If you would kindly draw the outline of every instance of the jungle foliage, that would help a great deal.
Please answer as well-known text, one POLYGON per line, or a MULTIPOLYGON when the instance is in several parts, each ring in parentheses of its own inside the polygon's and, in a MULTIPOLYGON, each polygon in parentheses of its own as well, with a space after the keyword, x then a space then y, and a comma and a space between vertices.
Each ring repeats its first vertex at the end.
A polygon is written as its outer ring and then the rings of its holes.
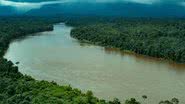
POLYGON ((72 30, 71 35, 73 37, 83 41, 87 41, 96 44, 108 47, 113 47, 118 48, 122 50, 129 50, 129 51, 144 55, 171 60, 172 60, 179 63, 185 63, 185 20, 183 19, 155 19, 147 18, 149 19, 144 18, 146 19, 120 19, 105 21, 90 23, 91 22, 84 23, 84 21, 81 22, 85 25, 77 25, 80 24, 79 22, 70 21, 69 24, 75 24, 78 26, 72 30))
MULTIPOLYGON (((116 97, 113 101, 107 101, 99 99, 93 95, 92 91, 87 91, 85 94, 78 89, 74 89, 69 86, 62 86, 58 85, 54 82, 38 81, 29 76, 21 74, 18 70, 18 67, 9 60, 2 58, 7 49, 10 42, 15 39, 29 35, 33 33, 45 31, 49 31, 53 30, 53 24, 58 22, 62 20, 57 18, 49 18, 27 17, 1 17, 0 20, 0 104, 122 104, 116 97)), ((173 26, 174 30, 178 30, 181 31, 179 36, 170 35, 171 31, 167 36, 162 36, 165 38, 160 41, 171 42, 165 46, 168 46, 174 44, 174 46, 181 43, 175 43, 175 39, 182 39, 183 43, 183 34, 181 33, 184 29, 183 24, 178 23, 175 26, 170 23, 163 26, 165 23, 161 23, 159 28, 157 24, 150 23, 150 26, 148 22, 144 23, 144 21, 140 22, 137 21, 135 22, 122 21, 114 23, 112 20, 107 23, 103 20, 99 21, 92 25, 91 24, 96 22, 89 22, 87 27, 85 25, 87 22, 77 24, 74 22, 73 26, 78 26, 72 32, 72 36, 77 38, 81 40, 88 40, 97 43, 101 45, 117 47, 124 49, 126 48, 135 51, 135 47, 138 50, 135 52, 145 52, 144 48, 147 46, 147 42, 153 45, 152 42, 157 41, 156 39, 160 37, 154 33, 149 33, 154 35, 150 36, 146 30, 144 33, 144 29, 149 29, 148 26, 154 27, 150 30, 157 29, 161 29, 160 28, 164 29, 164 32, 169 31, 173 26), (152 40, 143 40, 145 39, 149 39, 149 36, 152 40), (134 34, 138 32, 138 35, 134 34), (131 36, 129 39, 129 35, 131 36), (171 39, 167 40, 164 39, 171 39), (125 24, 125 26, 122 25, 125 24), (172 37, 170 38, 166 37, 172 37)), ((174 98, 170 101, 161 101, 160 104, 178 104, 179 100, 174 98)), ((142 104, 133 98, 125 101, 125 104, 142 104)), ((72 19, 67 21, 68 25, 72 24, 72 19)), ((160 47, 165 48, 157 45, 163 43, 156 43, 157 50, 160 47)), ((178 46, 180 50, 184 46, 178 46)), ((185 61, 179 56, 181 60, 180 62, 185 61)), ((145 100, 148 96, 144 96, 145 100)), ((163 32, 162 29, 159 33, 163 32)))
MULTIPOLYGON (((29 76, 21 74, 18 70, 18 67, 10 61, 7 61, 9 60, 3 58, 3 56, 8 47, 9 43, 13 40, 22 37, 29 35, 32 35, 32 33, 40 32, 45 31, 49 31, 53 30, 53 24, 58 22, 60 20, 57 18, 46 18, 26 17, 4 17, 0 18, 0 104, 120 104, 120 102, 117 98, 112 101, 107 101, 96 98, 91 91, 87 91, 86 93, 81 92, 79 89, 73 89, 72 87, 68 86, 60 86, 56 84, 58 83, 52 82, 42 81, 38 81, 29 76)), ((132 101, 129 101, 131 102, 127 104, 139 104, 132 101)))

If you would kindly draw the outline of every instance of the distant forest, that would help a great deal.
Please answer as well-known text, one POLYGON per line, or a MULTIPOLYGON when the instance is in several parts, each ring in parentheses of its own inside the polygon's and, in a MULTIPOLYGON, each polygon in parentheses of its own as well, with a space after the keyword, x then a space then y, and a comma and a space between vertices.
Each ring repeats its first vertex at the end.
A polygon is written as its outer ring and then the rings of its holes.
MULTIPOLYGON (((170 21, 169 22, 155 21, 153 20, 152 22, 140 20, 130 21, 127 20, 125 21, 117 19, 116 21, 112 21, 112 19, 102 19, 104 20, 90 19, 87 20, 93 20, 90 22, 84 21, 79 21, 79 19, 69 18, 71 19, 63 18, 62 19, 56 18, 49 18, 27 17, 2 17, 0 20, 0 104, 122 104, 116 97, 113 101, 107 101, 99 99, 93 95, 92 91, 87 91, 85 94, 78 89, 74 89, 69 86, 60 86, 53 82, 42 81, 38 81, 29 76, 23 75, 18 71, 18 67, 8 60, 3 58, 3 56, 12 40, 29 35, 33 33, 45 31, 49 31, 53 30, 53 24, 57 23, 61 21, 66 21, 67 25, 72 25, 76 27, 72 32, 72 36, 81 40, 86 40, 106 46, 111 46, 129 50, 144 54, 144 52, 148 52, 146 47, 150 47, 149 50, 155 49, 154 53, 149 52, 149 54, 159 57, 161 57, 168 47, 176 52, 180 52, 183 48, 182 43, 180 43, 180 39, 183 43, 184 20, 170 21), (160 53, 159 49, 163 48, 164 50, 160 53), (176 32, 180 34, 176 36, 176 32), (151 48, 155 44, 155 48, 151 48), (154 29, 159 29, 158 31, 154 29), (162 45, 165 44, 165 47, 162 45)), ((162 101, 158 104, 179 104, 179 100, 175 98, 171 100, 162 101)), ((124 104, 142 104, 132 97, 132 99, 126 100, 124 104)), ((184 62, 184 59, 179 56, 179 62, 184 62)), ((147 99, 147 96, 143 96, 142 95, 143 99, 147 99)), ((184 55, 182 53, 179 55, 184 55)))
POLYGON ((159 58, 163 58, 165 59, 174 61, 178 63, 185 63, 185 19, 162 19, 142 18, 134 18, 130 19, 109 19, 105 21, 101 20, 98 20, 94 22, 90 22, 86 20, 82 20, 77 22, 72 20, 67 23, 75 26, 76 24, 76 28, 72 29, 71 36, 80 40, 85 41, 91 42, 91 43, 100 45, 108 47, 113 47, 121 49, 121 50, 133 52, 140 54, 159 58))

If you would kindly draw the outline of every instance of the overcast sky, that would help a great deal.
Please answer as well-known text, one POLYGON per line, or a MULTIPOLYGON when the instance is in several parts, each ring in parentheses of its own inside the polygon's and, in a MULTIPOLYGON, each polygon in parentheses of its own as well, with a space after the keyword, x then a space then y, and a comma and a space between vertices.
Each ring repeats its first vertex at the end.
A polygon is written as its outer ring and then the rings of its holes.
POLYGON ((32 0, 28 0, 30 1, 26 0, 0 0, 0 5, 9 6, 11 6, 21 10, 21 9, 26 11, 34 8, 39 8, 43 6, 43 5, 52 4, 60 3, 73 2, 94 2, 98 3, 111 2, 128 2, 137 3, 149 5, 159 4, 159 3, 163 4, 168 3, 172 4, 177 5, 185 6, 185 0, 50 0, 52 1, 46 0, 48 1, 44 0, 39 0, 39 1, 42 1, 40 2, 34 2, 36 1, 38 1, 38 0, 33 0, 33 3, 32 1, 31 3, 32 0), (15 2, 16 1, 18 2, 15 2))

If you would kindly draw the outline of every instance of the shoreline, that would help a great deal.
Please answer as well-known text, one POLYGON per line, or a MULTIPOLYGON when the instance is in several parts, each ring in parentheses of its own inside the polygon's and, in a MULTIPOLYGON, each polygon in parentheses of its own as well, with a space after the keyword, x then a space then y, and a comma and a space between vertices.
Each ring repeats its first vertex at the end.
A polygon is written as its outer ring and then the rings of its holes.
MULTIPOLYGON (((22 34, 18 34, 17 36, 12 38, 8 40, 7 45, 7 47, 3 47, 2 53, 0 57, 0 66, 0 79, 1 77, 0 83, 4 84, 6 82, 7 86, 1 88, 6 91, 0 93, 0 99, 2 98, 4 99, 0 100, 0 102, 6 102, 6 101, 13 102, 18 101, 15 103, 20 103, 24 102, 24 97, 28 97, 29 102, 32 103, 37 104, 38 102, 41 103, 49 103, 53 102, 52 104, 67 103, 84 103, 82 104, 89 103, 95 104, 99 103, 104 104, 108 104, 108 102, 113 102, 115 101, 110 101, 104 100, 94 96, 92 92, 88 90, 87 92, 83 92, 79 89, 75 88, 73 88, 69 85, 60 85, 55 82, 51 81, 43 80, 37 80, 31 76, 27 75, 25 75, 19 71, 19 69, 17 65, 12 62, 12 61, 5 58, 4 57, 5 53, 8 49, 11 42, 21 37, 25 37, 30 35, 39 33, 40 32, 44 32, 49 30, 47 29, 45 30, 22 34), (16 98, 18 94, 20 95, 24 95, 22 100, 17 101, 17 98, 16 98), (11 87, 10 91, 13 91, 9 97, 5 94, 9 94, 7 88, 11 87), (20 92, 19 93, 20 88, 27 89, 20 92), (4 82, 5 78, 8 81, 4 82), (7 100, 11 98, 13 98, 11 100, 7 100), (36 102, 35 99, 39 99, 36 102), (5 97, 6 98, 1 96, 4 95, 5 97), (83 100, 84 98, 88 100, 83 100), (48 96, 47 97, 47 98, 44 97, 48 96)), ((54 24, 53 22, 52 29, 53 30, 55 22, 54 24)), ((119 102, 120 101, 116 99, 116 101, 118 101, 119 102)), ((25 30, 24 30, 22 31, 27 31, 25 30)))
MULTIPOLYGON (((124 51, 118 48, 116 48, 109 46, 104 46, 97 44, 99 43, 94 43, 96 45, 101 46, 107 48, 113 48, 121 51, 127 53, 133 54, 138 54, 127 50, 124 50, 124 51)), ((86 41, 87 42, 91 44, 94 44, 92 42, 88 41, 90 42, 86 41)), ((145 56, 143 55, 141 55, 141 56, 145 56)), ((64 85, 59 85, 62 86, 64 85)), ((43 32, 45 32, 44 30, 43 32)), ((29 36, 28 34, 27 36, 29 36)), ((137 55, 139 55, 141 54, 139 54, 137 55)), ((85 42, 85 41, 84 40, 84 42, 85 42)), ((83 93, 84 93, 84 92, 83 91, 83 93)))
POLYGON ((180 65, 184 65, 185 68, 185 63, 176 62, 176 61, 164 58, 160 58, 156 57, 143 54, 140 54, 133 51, 127 50, 126 50, 119 48, 111 46, 102 45, 97 42, 97 43, 92 42, 84 39, 82 40, 81 40, 76 37, 72 36, 72 34, 70 34, 71 37, 78 40, 79 42, 86 43, 93 45, 99 46, 105 48, 109 48, 117 50, 121 53, 131 54, 136 56, 140 55, 139 56, 147 58, 154 60, 162 61, 167 62, 170 64, 180 65))

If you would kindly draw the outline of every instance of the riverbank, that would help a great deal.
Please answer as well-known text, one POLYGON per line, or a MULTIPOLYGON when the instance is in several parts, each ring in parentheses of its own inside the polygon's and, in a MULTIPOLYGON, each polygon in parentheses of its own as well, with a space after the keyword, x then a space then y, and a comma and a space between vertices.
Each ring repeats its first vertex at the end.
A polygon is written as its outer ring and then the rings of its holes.
POLYGON ((166 60, 171 61, 182 64, 185 62, 184 53, 185 55, 184 50, 185 48, 183 44, 184 44, 184 38, 183 25, 184 21, 182 20, 177 20, 171 21, 159 20, 155 20, 147 21, 141 20, 135 21, 136 23, 134 24, 134 20, 126 21, 128 20, 121 20, 118 22, 114 22, 108 23, 110 22, 100 23, 90 23, 92 24, 78 26, 72 30, 71 35, 73 37, 79 40, 94 44, 99 45, 106 47, 113 47, 125 51, 153 57, 166 60), (179 25, 179 21, 180 21, 183 23, 179 25), (178 27, 175 26, 178 24, 178 27))
POLYGON ((52 31, 53 29, 53 23, 50 21, 49 20, 44 22, 44 20, 40 19, 30 19, 32 18, 26 19, 22 17, 23 18, 14 18, 16 19, 11 18, 3 19, 5 18, 0 18, 3 21, 0 21, 0 28, 1 26, 0 33, 0 56, 2 57, 5 53, 8 47, 10 42, 15 39, 29 35, 34 33, 46 31, 52 31))
POLYGON ((55 81, 58 85, 68 85, 70 84, 72 88, 76 88, 80 89, 84 93, 89 90, 93 91, 94 95, 102 99, 111 100, 117 97, 123 102, 127 99, 134 97, 139 101, 144 102, 141 96, 147 94, 148 98, 145 103, 153 104, 157 104, 162 99, 167 99, 171 98, 176 97, 184 104, 184 95, 178 92, 185 89, 181 87, 181 83, 185 83, 183 79, 184 79, 183 68, 173 67, 166 62, 152 59, 153 58, 143 57, 137 54, 137 55, 122 53, 118 50, 107 48, 105 48, 94 45, 83 43, 75 39, 70 37, 70 32, 73 27, 62 24, 54 24, 54 30, 52 31, 37 33, 35 35, 26 37, 23 39, 16 40, 11 43, 9 49, 4 57, 10 60, 15 63, 20 61, 19 68, 20 72, 24 74, 32 76, 34 79, 39 80, 55 81), (33 49, 29 49, 30 46, 33 49))
MULTIPOLYGON (((7 104, 14 102, 15 102, 15 104, 23 103, 27 103, 27 104, 31 103, 36 104, 40 103, 61 104, 61 103, 72 104, 76 103, 77 104, 120 104, 119 100, 118 99, 114 99, 114 101, 110 101, 110 102, 103 100, 99 99, 93 95, 91 91, 84 93, 77 89, 73 89, 72 87, 68 86, 60 86, 53 82, 42 81, 38 81, 28 76, 26 76, 18 72, 18 67, 17 67, 10 61, 3 59, 1 59, 0 71, 0 75, 1 79, 0 82, 0 86, 2 90, 0 90, 0 99, 2 99, 0 103, 7 104)), ((26 21, 24 24, 25 30, 21 30, 24 31, 22 32, 27 31, 28 26, 30 28, 32 23, 39 27, 39 25, 46 22, 47 21, 40 22, 38 23, 42 23, 37 25, 38 21, 33 20, 36 22, 30 21, 32 22, 27 24, 26 25, 26 21)), ((126 100, 125 104, 141 104, 138 102, 134 99, 129 99, 131 100, 126 100)), ((52 54, 57 51, 55 49, 54 52, 50 51, 44 51, 40 54, 45 54, 45 56, 50 55, 48 54, 52 54), (50 52, 52 53, 47 53, 45 52, 50 52)), ((58 30, 53 32, 53 35, 57 33, 61 36, 61 27, 59 26, 58 30)), ((42 39, 47 39, 57 43, 55 37, 53 40, 51 37, 45 38, 45 37, 42 39)), ((106 74, 100 73, 98 78, 101 76, 105 76, 110 75, 114 71, 109 71, 111 72, 110 74, 106 74)), ((83 73, 86 74, 90 72, 90 71, 88 67, 91 67, 89 66, 81 72, 87 71, 87 73, 83 73)), ((70 71, 73 72, 69 76, 71 79, 71 76, 76 75, 75 70, 70 71)), ((31 56, 30 54, 31 58, 33 54, 33 49, 28 49, 27 51, 31 50, 31 56)), ((64 70, 60 73, 58 73, 56 69, 51 71, 55 71, 59 74, 64 73, 64 70)), ((43 73, 48 70, 44 70, 39 73, 39 75, 43 73)), ((80 77, 75 77, 76 81, 76 82, 81 81, 81 80, 76 79, 80 77)), ((58 44, 56 45, 54 43, 54 47, 57 46, 57 50, 59 48, 58 44)), ((83 51, 79 52, 80 53, 84 52, 81 47, 78 48, 83 51)), ((14 24, 15 27, 20 27, 20 25, 16 25, 14 24)), ((72 51, 74 56, 76 57, 77 56, 73 53, 77 51, 72 51)), ((22 22, 24 21, 17 21, 19 22, 15 24, 17 24, 22 22)), ((24 48, 22 53, 26 53, 24 48)), ((88 75, 86 79, 90 80, 88 75)), ((60 56, 62 55, 57 55, 57 59, 60 56)), ((57 75, 53 74, 52 78, 57 75)), ((38 46, 37 43, 34 42, 35 45, 38 46)), ((50 43, 46 45, 48 48, 50 43)), ((82 57, 80 57, 78 61, 82 59, 82 57)), ((88 65, 91 65, 93 63, 88 63, 88 65)), ((107 86, 110 86, 110 82, 109 82, 107 86)), ((57 34, 57 39, 60 39, 57 34)), ((26 58, 30 58, 25 56, 23 59, 26 58)), ((69 70, 65 70, 68 71, 65 73, 69 73, 69 70)), ((51 22, 49 22, 49 24, 54 24, 51 22)), ((65 60, 69 58, 69 57, 66 57, 65 60)), ((66 35, 66 33, 64 30, 64 34, 66 35)), ((47 33, 51 34, 51 31, 47 33)), ((98 65, 92 65, 96 67, 98 65)), ((82 79, 82 85, 84 83, 82 79)), ((64 52, 65 49, 61 50, 64 52)), ((69 63, 67 66, 70 67, 69 63)), ((98 74, 93 72, 93 73, 97 75, 98 74)), ((72 53, 71 55, 70 53, 70 57, 71 58, 72 53)), ((82 66, 80 63, 78 65, 82 66)), ((83 74, 78 74, 81 76, 83 74)), ((109 96, 108 94, 104 96, 109 96)), ((35 62, 38 64, 38 61, 35 62)), ((122 76, 122 73, 119 75, 122 76)), ((111 90, 115 90, 117 89, 113 89, 111 90)), ((117 76, 118 74, 114 75, 117 76)), ((103 83, 104 81, 100 82, 103 83)), ((13 27, 10 28, 13 29, 13 27)), ((38 41, 40 41, 39 38, 38 41)), ((66 46, 69 47, 69 45, 66 46)), ((74 47, 71 48, 74 49, 74 47)), ((22 64, 21 61, 20 64, 22 64)), ((10 25, 12 24, 7 24, 10 25)), ((54 48, 49 48, 52 49, 54 48)), ((67 52, 68 53, 71 51, 67 52)))
POLYGON ((136 56, 139 56, 145 58, 152 59, 150 60, 163 61, 168 62, 172 64, 181 66, 185 66, 185 64, 183 63, 179 63, 174 61, 170 59, 160 58, 147 55, 141 54, 139 54, 135 52, 130 50, 126 50, 116 47, 103 45, 98 43, 96 43, 86 40, 80 40, 76 37, 73 37, 71 34, 71 37, 78 40, 82 43, 85 43, 94 45, 104 47, 106 49, 116 50, 114 51, 122 54, 128 54, 136 56))
MULTIPOLYGON (((18 18, 14 19, 12 17, 9 21, 9 19, 6 19, 0 22, 0 28, 1 26, 0 33, 0 44, 0 53, 1 51, 0 64, 0 104, 42 104, 47 104, 45 103, 52 104, 87 104, 87 103, 94 104, 109 104, 105 100, 101 100, 93 96, 93 94, 90 90, 86 93, 82 93, 80 90, 71 88, 70 86, 60 86, 53 82, 42 81, 38 81, 29 76, 21 74, 18 70, 18 67, 11 62, 6 59, 3 58, 4 53, 7 49, 10 42, 15 39, 24 36, 34 33, 45 31, 49 31, 53 30, 53 25, 51 24, 55 23, 55 22, 39 19, 33 19, 26 17, 27 19, 18 18)), ((116 100, 111 103, 115 104, 119 102, 119 100, 115 99, 116 100)))

